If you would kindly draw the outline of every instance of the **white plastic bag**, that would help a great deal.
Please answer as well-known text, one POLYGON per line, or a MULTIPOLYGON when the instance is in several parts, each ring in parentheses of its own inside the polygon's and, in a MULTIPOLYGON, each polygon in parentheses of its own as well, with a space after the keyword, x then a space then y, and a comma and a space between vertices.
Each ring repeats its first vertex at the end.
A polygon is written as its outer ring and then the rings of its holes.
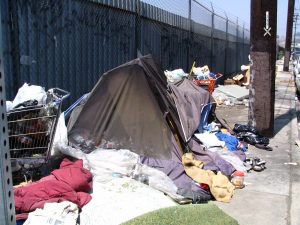
POLYGON ((206 65, 202 67, 193 67, 193 72, 195 75, 199 75, 202 74, 208 77, 210 75, 210 71, 208 66, 206 65))
POLYGON ((29 100, 37 100, 38 102, 38 104, 45 104, 46 102, 47 95, 45 90, 41 86, 31 85, 26 84, 28 83, 23 83, 25 84, 18 90, 18 92, 13 101, 13 107, 17 106, 17 105, 29 100))
POLYGON ((189 75, 187 74, 181 69, 175 69, 177 70, 169 71, 167 70, 164 72, 169 82, 175 82, 179 81, 185 77, 189 75))
POLYGON ((10 101, 6 101, 6 112, 8 112, 13 109, 13 103, 10 101))
POLYGON ((132 152, 128 150, 120 149, 122 150, 117 150, 97 149, 91 153, 86 155, 87 161, 88 159, 88 164, 90 168, 93 175, 99 175, 103 176, 106 175, 110 177, 115 173, 123 174, 124 175, 128 175, 132 172, 135 165, 138 161, 139 158, 137 154, 132 152))
POLYGON ((241 67, 241 71, 249 70, 250 69, 250 65, 242 65, 241 67))
POLYGON ((213 97, 218 104, 222 104, 229 99, 229 97, 223 93, 216 91, 215 90, 212 94, 213 97))
POLYGON ((65 154, 66 155, 70 156, 77 159, 81 159, 83 160, 83 164, 84 168, 89 169, 88 163, 87 161, 86 154, 84 153, 79 149, 74 148, 68 145, 64 146, 60 145, 61 146, 57 146, 57 149, 59 149, 61 153, 65 154))
POLYGON ((147 175, 149 179, 149 186, 151 186, 153 188, 168 194, 175 195, 177 195, 177 187, 171 179, 164 173, 154 168, 152 168, 146 165, 142 165, 141 173, 147 175))
POLYGON ((64 113, 61 113, 60 117, 59 117, 55 134, 51 151, 51 156, 54 156, 59 154, 60 153, 60 149, 68 145, 68 141, 67 128, 65 124, 65 122, 64 113))

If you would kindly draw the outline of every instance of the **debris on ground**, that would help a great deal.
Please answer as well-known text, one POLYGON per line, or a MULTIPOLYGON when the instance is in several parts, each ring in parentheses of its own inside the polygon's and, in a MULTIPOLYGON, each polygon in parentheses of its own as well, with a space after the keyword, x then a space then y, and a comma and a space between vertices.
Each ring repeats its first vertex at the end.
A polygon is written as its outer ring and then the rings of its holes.
POLYGON ((61 223, 68 220, 73 225, 80 216, 80 224, 119 224, 141 215, 155 210, 180 204, 204 204, 210 201, 230 202, 236 189, 246 188, 248 171, 264 171, 267 162, 257 157, 247 157, 248 145, 253 145, 261 149, 272 151, 268 138, 261 136, 254 127, 237 123, 233 128, 229 127, 225 120, 216 117, 215 110, 218 106, 248 105, 249 90, 236 84, 245 84, 244 76, 238 75, 233 79, 234 85, 215 85, 222 74, 211 72, 208 66, 197 67, 193 66, 189 75, 181 69, 160 71, 160 66, 148 55, 122 65, 106 73, 100 79, 91 91, 78 99, 66 111, 61 113, 61 103, 68 93, 60 89, 52 89, 46 92, 42 87, 24 84, 20 89, 14 100, 7 104, 10 140, 10 150, 15 169, 25 180, 15 180, 15 187, 14 191, 17 220, 29 225, 54 218, 57 213, 64 214, 54 219, 61 223), (29 118, 29 109, 38 110, 29 118), (24 125, 23 120, 31 123, 24 125))

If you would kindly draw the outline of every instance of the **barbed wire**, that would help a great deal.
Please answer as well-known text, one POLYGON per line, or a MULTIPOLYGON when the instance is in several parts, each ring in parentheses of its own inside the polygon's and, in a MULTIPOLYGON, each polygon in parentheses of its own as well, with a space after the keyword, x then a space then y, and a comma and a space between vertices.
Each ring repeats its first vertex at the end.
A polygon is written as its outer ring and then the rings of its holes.
MULTIPOLYGON (((189 0, 141 0, 141 1, 146 3, 160 8, 175 14, 188 18, 188 8, 189 0)), ((208 0, 193 0, 191 1, 197 4, 191 4, 195 7, 195 5, 199 5, 200 6, 209 13, 213 13, 219 17, 230 20, 231 22, 241 26, 243 26, 247 29, 249 29, 251 25, 238 17, 237 16, 225 11, 225 10, 214 4, 212 4, 212 2, 208 0)))

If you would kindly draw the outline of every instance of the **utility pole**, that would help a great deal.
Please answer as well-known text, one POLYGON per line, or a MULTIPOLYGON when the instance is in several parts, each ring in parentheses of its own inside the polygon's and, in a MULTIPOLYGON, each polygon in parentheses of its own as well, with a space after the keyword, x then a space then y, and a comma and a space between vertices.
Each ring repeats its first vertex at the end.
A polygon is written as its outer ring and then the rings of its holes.
POLYGON ((251 0, 251 25, 250 29, 251 35, 251 44, 250 55, 252 62, 250 69, 251 76, 250 80, 249 101, 249 124, 255 126, 259 133, 268 137, 272 137, 274 130, 274 115, 275 93, 275 80, 276 58, 276 43, 277 21, 277 0, 251 0))
POLYGON ((295 15, 294 16, 294 21, 293 19, 294 23, 294 33, 293 37, 294 35, 293 40, 294 38, 293 43, 294 41, 293 46, 295 51, 296 43, 296 37, 297 27, 297 23, 299 15, 297 14, 295 15))
POLYGON ((291 45, 293 28, 293 24, 294 10, 295 0, 289 0, 288 6, 287 23, 286 32, 285 49, 285 53, 284 62, 283 71, 289 71, 289 63, 291 52, 291 45))

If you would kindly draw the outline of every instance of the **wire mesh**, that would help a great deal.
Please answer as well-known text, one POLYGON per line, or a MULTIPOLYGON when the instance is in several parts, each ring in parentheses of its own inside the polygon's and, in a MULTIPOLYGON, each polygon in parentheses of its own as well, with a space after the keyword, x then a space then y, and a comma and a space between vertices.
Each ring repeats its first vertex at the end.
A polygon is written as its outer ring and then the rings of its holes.
POLYGON ((9 134, 9 142, 11 158, 13 159, 22 158, 46 158, 50 150, 50 142, 53 137, 53 132, 55 123, 58 118, 58 111, 56 108, 52 108, 50 111, 43 106, 36 106, 23 109, 16 110, 10 111, 7 115, 9 134))
POLYGON ((173 14, 181 16, 185 18, 188 18, 189 14, 189 0, 141 0, 141 2, 145 3, 152 6, 162 9, 173 14))
POLYGON ((66 103, 68 105, 92 89, 95 84, 103 73, 121 64, 137 57, 138 53, 144 54, 152 54, 160 61, 164 69, 170 69, 182 68, 188 72, 194 60, 200 66, 205 64, 209 65, 211 70, 223 73, 231 73, 236 72, 238 63, 247 63, 247 59, 249 44, 249 32, 242 27, 237 28, 237 18, 230 15, 228 20, 224 11, 212 5, 206 0, 52 0, 3 0, 13 7, 7 8, 9 17, 3 17, 5 34, 4 40, 9 43, 5 45, 5 69, 13 74, 6 79, 8 96, 12 98, 16 93, 17 89, 25 82, 41 85, 47 89, 57 86, 70 91, 72 95, 66 103))
POLYGON ((192 0, 191 7, 191 19, 198 24, 201 24, 211 28, 212 22, 212 13, 207 6, 201 4, 200 1, 192 0))
POLYGON ((226 32, 226 18, 223 17, 218 15, 215 15, 214 20, 214 29, 217 30, 221 31, 226 32))

